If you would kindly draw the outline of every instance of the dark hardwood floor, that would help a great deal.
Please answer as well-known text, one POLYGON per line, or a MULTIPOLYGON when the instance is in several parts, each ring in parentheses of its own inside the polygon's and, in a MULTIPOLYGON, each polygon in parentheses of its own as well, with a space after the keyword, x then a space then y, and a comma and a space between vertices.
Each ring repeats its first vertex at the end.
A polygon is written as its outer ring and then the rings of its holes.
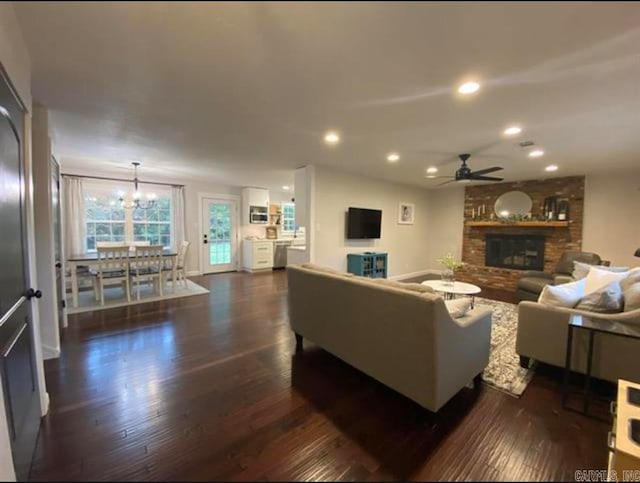
POLYGON ((304 353, 294 354, 295 340, 288 327, 285 272, 263 274, 230 273, 193 279, 211 290, 210 294, 72 316, 64 333, 61 359, 46 362, 46 379, 52 407, 42 426, 31 472, 32 480, 557 480, 573 479, 576 468, 605 469, 607 424, 561 409, 559 378, 554 370, 538 373, 520 400, 483 385, 478 389, 464 389, 437 414, 429 412, 320 349, 306 345, 304 353))

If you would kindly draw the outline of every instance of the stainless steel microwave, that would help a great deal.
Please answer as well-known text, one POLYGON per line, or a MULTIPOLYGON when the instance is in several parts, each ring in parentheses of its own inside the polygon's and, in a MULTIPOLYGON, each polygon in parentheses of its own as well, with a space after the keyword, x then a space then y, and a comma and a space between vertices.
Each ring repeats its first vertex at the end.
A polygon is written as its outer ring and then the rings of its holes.
POLYGON ((250 223, 255 224, 268 224, 268 213, 266 207, 256 206, 250 206, 249 215, 249 219, 250 223))

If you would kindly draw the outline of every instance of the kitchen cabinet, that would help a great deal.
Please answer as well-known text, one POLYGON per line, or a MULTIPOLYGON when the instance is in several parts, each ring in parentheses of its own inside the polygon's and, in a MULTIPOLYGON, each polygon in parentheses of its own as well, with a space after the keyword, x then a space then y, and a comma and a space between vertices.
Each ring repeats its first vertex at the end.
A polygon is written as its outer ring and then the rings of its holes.
MULTIPOLYGON (((252 188, 248 187, 242 189, 242 225, 249 225, 251 221, 250 219, 251 207, 262 209, 266 217, 269 204, 269 192, 267 189, 259 188, 252 188)), ((266 218, 265 223, 269 220, 266 218)))
POLYGON ((243 254, 242 258, 243 268, 245 271, 252 272, 262 270, 270 270, 273 268, 274 260, 274 245, 272 241, 268 240, 243 240, 242 245, 243 254))

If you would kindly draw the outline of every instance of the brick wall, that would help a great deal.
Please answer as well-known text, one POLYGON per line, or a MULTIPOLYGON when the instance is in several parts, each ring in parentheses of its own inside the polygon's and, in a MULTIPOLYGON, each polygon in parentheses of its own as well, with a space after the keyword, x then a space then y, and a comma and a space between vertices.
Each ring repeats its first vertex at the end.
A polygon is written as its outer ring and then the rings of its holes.
POLYGON ((490 233, 515 234, 536 234, 545 236, 545 271, 553 271, 564 250, 580 250, 582 245, 583 210, 584 198, 584 177, 566 177, 541 180, 537 180, 465 187, 465 223, 463 231, 463 259, 465 266, 456 273, 456 279, 484 286, 515 290, 517 281, 522 274, 522 270, 517 270, 492 267, 485 267, 485 234, 490 233), (533 200, 532 215, 541 214, 544 198, 551 196, 569 199, 569 226, 557 228, 546 227, 540 228, 506 226, 496 227, 468 227, 466 221, 472 220, 472 209, 478 210, 479 205, 485 204, 487 216, 493 211, 493 207, 498 197, 504 193, 513 190, 526 192, 533 200))

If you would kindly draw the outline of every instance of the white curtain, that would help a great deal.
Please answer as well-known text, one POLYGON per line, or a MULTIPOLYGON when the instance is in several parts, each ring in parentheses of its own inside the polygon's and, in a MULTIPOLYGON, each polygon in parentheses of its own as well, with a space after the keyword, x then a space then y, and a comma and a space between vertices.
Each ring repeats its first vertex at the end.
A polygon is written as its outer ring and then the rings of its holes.
POLYGON ((76 254, 84 253, 86 250, 85 239, 86 241, 86 227, 84 221, 84 196, 83 181, 81 178, 69 177, 64 177, 64 199, 64 239, 65 253, 67 257, 76 254))
POLYGON ((178 250, 185 239, 186 234, 185 227, 185 188, 182 186, 171 186, 171 196, 172 216, 173 234, 172 245, 174 250, 178 250))

